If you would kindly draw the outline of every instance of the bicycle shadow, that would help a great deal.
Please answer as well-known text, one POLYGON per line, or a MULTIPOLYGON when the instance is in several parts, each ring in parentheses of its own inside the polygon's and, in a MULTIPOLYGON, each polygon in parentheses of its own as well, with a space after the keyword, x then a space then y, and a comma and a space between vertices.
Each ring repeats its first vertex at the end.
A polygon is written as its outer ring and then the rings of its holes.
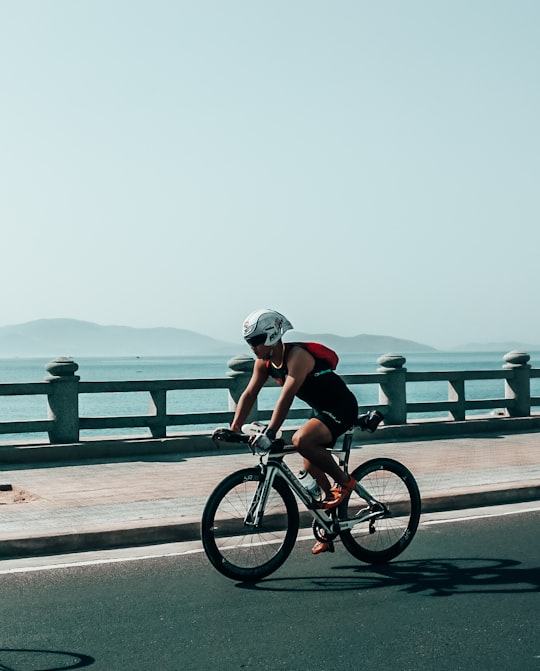
POLYGON ((313 576, 301 576, 282 578, 269 578, 252 584, 240 583, 236 587, 245 589, 292 592, 366 590, 393 588, 412 594, 422 594, 435 597, 446 597, 479 593, 485 594, 540 593, 540 567, 528 568, 521 568, 521 562, 509 559, 459 557, 443 559, 424 559, 400 561, 380 566, 341 565, 332 568, 336 571, 347 571, 353 575, 313 576))
POLYGON ((70 669, 77 669, 86 667, 91 665, 96 661, 94 658, 84 654, 71 652, 50 650, 13 648, 0 648, 0 671, 66 671, 70 669))

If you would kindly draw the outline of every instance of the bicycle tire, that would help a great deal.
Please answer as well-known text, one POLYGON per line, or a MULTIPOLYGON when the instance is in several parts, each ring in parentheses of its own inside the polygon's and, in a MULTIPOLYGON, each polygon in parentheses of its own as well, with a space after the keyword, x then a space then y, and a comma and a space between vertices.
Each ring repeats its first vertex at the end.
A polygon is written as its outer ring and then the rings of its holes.
POLYGON ((201 526, 201 536, 204 549, 208 558, 213 566, 226 577, 243 582, 255 582, 267 576, 279 568, 285 561, 293 549, 297 536, 299 525, 299 513, 295 497, 283 479, 276 477, 269 493, 264 515, 260 525, 256 528, 245 525, 245 518, 257 487, 263 476, 260 468, 246 468, 231 474, 220 483, 209 497, 203 512, 201 526))
MULTIPOLYGON (((389 458, 376 458, 366 462, 355 469, 352 475, 373 497, 387 508, 387 514, 370 522, 360 523, 351 529, 342 531, 340 536, 344 546, 353 556, 367 563, 376 564, 388 562, 403 552, 411 542, 418 527, 421 511, 421 498, 417 484, 411 472, 401 463, 389 458)), ((338 516, 340 520, 353 518, 366 510, 368 504, 354 491, 338 508, 338 516)))

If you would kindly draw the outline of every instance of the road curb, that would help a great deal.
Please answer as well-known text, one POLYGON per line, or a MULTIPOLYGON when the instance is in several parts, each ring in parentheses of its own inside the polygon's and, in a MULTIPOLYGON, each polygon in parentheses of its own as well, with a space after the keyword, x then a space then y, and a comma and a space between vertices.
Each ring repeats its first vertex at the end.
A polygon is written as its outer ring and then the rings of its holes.
POLYGON ((437 495, 428 497, 422 499, 422 513, 442 512, 456 510, 462 510, 471 508, 518 503, 540 500, 540 485, 531 486, 516 487, 507 489, 490 490, 481 492, 463 492, 452 494, 437 495))
POLYGON ((162 524, 156 523, 143 526, 126 527, 122 528, 80 532, 69 532, 47 536, 34 536, 0 540, 0 559, 27 557, 101 550, 196 540, 200 538, 200 520, 192 521, 174 524, 162 524))
MULTIPOLYGON (((152 524, 113 529, 79 532, 69 532, 48 536, 34 536, 0 540, 0 559, 22 558, 131 547, 200 540, 200 520, 193 518, 177 524, 152 524)), ((540 500, 540 485, 516 487, 479 492, 464 492, 423 497, 422 502, 422 513, 431 513, 524 502, 540 500)))

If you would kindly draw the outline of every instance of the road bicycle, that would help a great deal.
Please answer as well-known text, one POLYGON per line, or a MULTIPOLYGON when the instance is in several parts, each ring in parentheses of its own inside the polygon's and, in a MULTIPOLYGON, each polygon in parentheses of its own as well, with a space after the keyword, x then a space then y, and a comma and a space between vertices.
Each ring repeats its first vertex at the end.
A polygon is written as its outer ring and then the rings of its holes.
MULTIPOLYGON (((315 539, 331 544, 338 536, 347 550, 356 558, 370 564, 385 563, 402 553, 412 541, 418 526, 421 509, 421 498, 415 478, 404 465, 393 459, 382 457, 373 458, 356 467, 351 474, 357 482, 355 490, 335 509, 325 510, 319 499, 311 493, 283 460, 296 450, 280 438, 274 441, 268 451, 261 452, 251 445, 249 435, 219 428, 214 435, 214 440, 248 444, 253 454, 259 457, 259 465, 232 473, 219 483, 208 499, 202 515, 201 536, 204 549, 212 565, 226 577, 243 582, 255 582, 273 573, 284 563, 294 547, 300 525, 311 519, 315 539), (299 514, 298 501, 305 506, 307 513, 299 514)), ((347 472, 354 431, 354 426, 331 451, 343 470, 347 472)), ((382 419, 381 413, 375 411, 360 416, 355 425, 363 430, 374 431, 382 419)))

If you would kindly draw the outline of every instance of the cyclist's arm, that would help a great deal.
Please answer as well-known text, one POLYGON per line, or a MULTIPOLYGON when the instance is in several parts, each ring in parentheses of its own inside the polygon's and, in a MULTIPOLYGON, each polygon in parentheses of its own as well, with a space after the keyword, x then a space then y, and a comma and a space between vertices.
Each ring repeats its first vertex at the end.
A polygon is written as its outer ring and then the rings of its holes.
POLYGON ((312 372, 315 364, 315 360, 313 356, 303 348, 295 347, 290 352, 287 361, 287 368, 288 372, 280 396, 272 414, 269 427, 277 432, 285 420, 295 397, 297 392, 304 382, 308 374, 312 372))
POLYGON ((259 392, 267 380, 269 375, 264 361, 256 359, 252 375, 248 385, 242 394, 238 402, 234 417, 230 426, 231 430, 236 431, 240 431, 242 426, 245 422, 251 411, 257 398, 259 392))

